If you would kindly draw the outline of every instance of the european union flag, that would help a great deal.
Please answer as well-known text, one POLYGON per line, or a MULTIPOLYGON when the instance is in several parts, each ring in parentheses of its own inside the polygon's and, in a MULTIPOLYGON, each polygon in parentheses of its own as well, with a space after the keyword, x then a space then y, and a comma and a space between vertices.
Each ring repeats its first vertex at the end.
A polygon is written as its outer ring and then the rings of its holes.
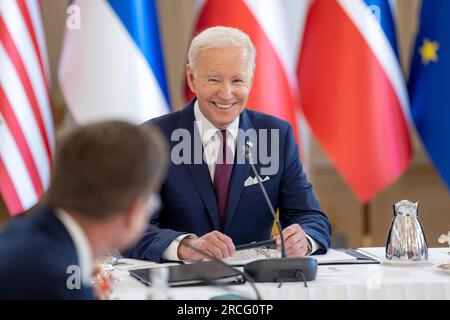
POLYGON ((450 189, 450 34, 449 30, 450 0, 423 0, 421 12, 420 29, 416 41, 411 68, 409 87, 412 115, 417 130, 432 161, 447 185, 450 189))

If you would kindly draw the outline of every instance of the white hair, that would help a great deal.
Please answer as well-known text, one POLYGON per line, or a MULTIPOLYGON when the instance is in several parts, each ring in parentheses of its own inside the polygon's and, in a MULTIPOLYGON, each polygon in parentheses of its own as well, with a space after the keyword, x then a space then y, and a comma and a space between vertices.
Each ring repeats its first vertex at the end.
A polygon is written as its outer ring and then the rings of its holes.
POLYGON ((253 72, 255 65, 256 50, 249 36, 245 33, 238 29, 229 27, 219 26, 206 29, 194 37, 191 43, 188 53, 188 62, 190 67, 194 72, 196 65, 198 56, 200 51, 204 49, 233 47, 243 47, 247 52, 247 56, 249 64, 249 72, 253 72))

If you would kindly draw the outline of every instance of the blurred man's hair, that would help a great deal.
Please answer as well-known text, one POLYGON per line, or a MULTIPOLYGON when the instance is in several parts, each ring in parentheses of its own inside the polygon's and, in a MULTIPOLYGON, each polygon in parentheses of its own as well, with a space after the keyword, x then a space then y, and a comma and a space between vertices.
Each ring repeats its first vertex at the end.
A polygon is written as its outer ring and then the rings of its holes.
POLYGON ((120 121, 106 121, 78 127, 62 135, 57 147, 51 181, 49 189, 44 199, 44 203, 51 207, 58 207, 68 210, 72 210, 78 213, 97 220, 107 219, 129 209, 135 201, 141 197, 148 197, 151 193, 158 192, 167 169, 168 157, 167 144, 157 128, 146 125, 140 126, 120 121))

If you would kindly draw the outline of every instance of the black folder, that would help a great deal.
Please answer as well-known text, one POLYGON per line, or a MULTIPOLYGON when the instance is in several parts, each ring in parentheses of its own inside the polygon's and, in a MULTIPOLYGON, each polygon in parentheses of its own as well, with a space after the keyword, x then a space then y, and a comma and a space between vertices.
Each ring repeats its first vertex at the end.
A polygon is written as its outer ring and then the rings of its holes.
MULTIPOLYGON (((234 284, 241 284, 246 282, 239 271, 223 265, 215 261, 208 261, 204 262, 171 266, 165 267, 169 269, 169 285, 173 287, 179 286, 198 285, 212 285, 219 284, 223 285, 234 284)), ((142 268, 138 269, 129 270, 130 275, 134 277, 146 285, 151 285, 151 271, 157 268, 142 268)))

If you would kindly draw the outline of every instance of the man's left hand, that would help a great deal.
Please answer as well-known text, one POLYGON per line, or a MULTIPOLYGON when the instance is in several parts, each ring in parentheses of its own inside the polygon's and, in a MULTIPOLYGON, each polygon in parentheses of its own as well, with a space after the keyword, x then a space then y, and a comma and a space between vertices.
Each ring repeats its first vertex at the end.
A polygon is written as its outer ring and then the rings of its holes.
MULTIPOLYGON (((292 224, 284 229, 283 233, 285 240, 285 244, 288 257, 302 257, 307 255, 309 250, 308 245, 308 240, 305 233, 299 224, 292 224)), ((275 236, 274 238, 276 241, 277 249, 281 251, 281 240, 280 236, 275 236)))

